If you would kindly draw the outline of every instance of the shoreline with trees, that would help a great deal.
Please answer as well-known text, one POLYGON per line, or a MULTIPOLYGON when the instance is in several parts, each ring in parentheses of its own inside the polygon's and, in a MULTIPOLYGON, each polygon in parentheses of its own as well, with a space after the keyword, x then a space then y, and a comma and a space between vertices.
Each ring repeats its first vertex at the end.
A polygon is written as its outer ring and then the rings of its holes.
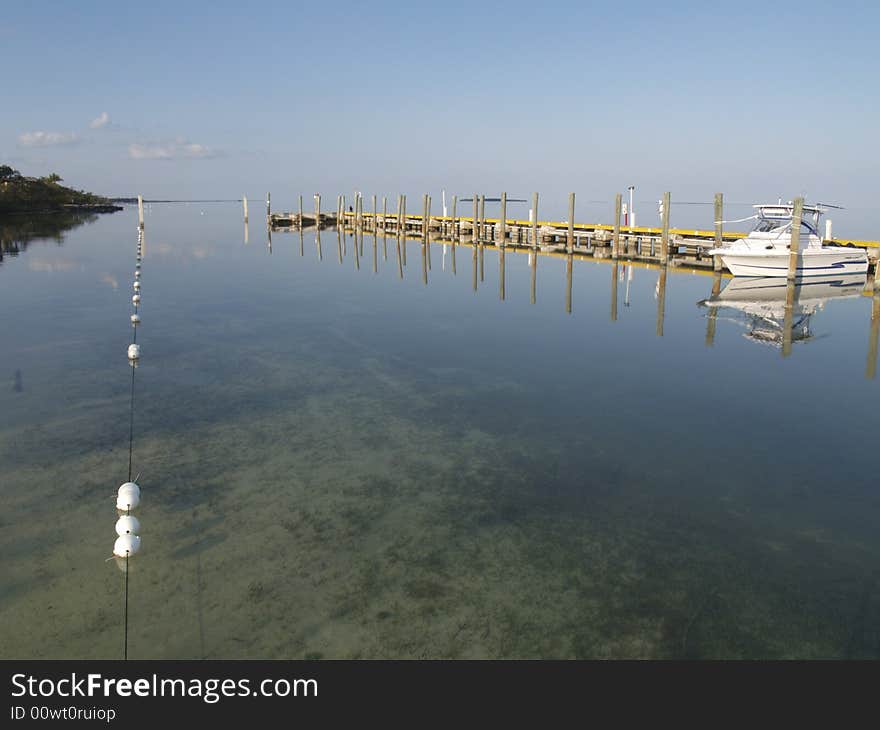
POLYGON ((56 172, 42 177, 27 177, 8 165, 0 165, 0 216, 22 214, 37 214, 79 211, 97 213, 121 211, 122 207, 105 197, 60 185, 63 180, 56 172))

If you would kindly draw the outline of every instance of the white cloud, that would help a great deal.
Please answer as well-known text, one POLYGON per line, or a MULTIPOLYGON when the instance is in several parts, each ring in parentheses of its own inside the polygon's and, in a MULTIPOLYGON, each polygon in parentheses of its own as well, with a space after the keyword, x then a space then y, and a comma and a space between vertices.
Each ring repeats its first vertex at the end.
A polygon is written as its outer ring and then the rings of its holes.
POLYGON ((201 144, 189 143, 190 144, 185 144, 180 147, 182 156, 190 158, 204 159, 216 156, 215 152, 209 148, 201 144))
POLYGON ((20 146, 29 147, 41 147, 67 145, 71 145, 78 142, 78 136, 72 132, 55 132, 33 131, 22 133, 18 138, 20 146))
POLYGON ((151 160, 192 159, 209 159, 219 156, 219 152, 205 145, 187 142, 181 138, 171 142, 148 144, 141 144, 137 143, 129 145, 129 158, 137 160, 151 160))
POLYGON ((91 129, 99 129, 105 127, 110 121, 109 115, 105 110, 96 118, 89 125, 91 129))
POLYGON ((152 145, 132 144, 129 147, 129 158, 137 160, 160 159, 171 159, 175 156, 173 146, 152 145))

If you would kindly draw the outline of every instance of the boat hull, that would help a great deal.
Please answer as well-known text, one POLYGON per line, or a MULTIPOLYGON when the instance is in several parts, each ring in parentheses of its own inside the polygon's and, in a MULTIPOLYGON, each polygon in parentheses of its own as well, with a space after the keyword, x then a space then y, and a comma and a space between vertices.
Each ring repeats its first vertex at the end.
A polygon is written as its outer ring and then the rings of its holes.
MULTIPOLYGON (((841 247, 828 247, 815 251, 805 250, 799 255, 796 272, 797 277, 807 277, 837 275, 864 274, 868 272, 868 260, 866 252, 862 249, 849 250, 841 247)), ((784 277, 788 275, 789 263, 789 252, 770 252, 766 254, 728 250, 718 252, 723 263, 734 276, 767 277, 784 277)))

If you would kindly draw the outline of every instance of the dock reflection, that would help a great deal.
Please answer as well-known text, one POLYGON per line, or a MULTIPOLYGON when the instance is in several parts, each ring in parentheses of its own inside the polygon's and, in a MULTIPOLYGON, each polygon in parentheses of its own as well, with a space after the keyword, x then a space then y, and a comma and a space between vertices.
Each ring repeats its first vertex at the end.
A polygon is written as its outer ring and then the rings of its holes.
MULTIPOLYGON (((711 282, 709 296, 697 303, 706 310, 705 347, 715 347, 719 319, 735 321, 745 329, 744 336, 751 341, 773 346, 779 349, 783 357, 790 357, 796 344, 814 340, 812 325, 814 317, 830 300, 855 298, 872 294, 867 362, 864 375, 870 379, 876 378, 880 324, 880 290, 874 290, 873 280, 864 275, 813 277, 789 283, 783 278, 733 278, 716 271, 705 278, 711 282)), ((563 308, 566 315, 573 312, 574 270, 577 260, 607 263, 609 267, 610 322, 618 322, 620 315, 621 284, 625 283, 623 295, 623 308, 632 306, 631 287, 638 269, 643 269, 642 275, 657 276, 653 289, 656 303, 655 330, 656 337, 664 337, 667 290, 671 273, 708 273, 690 269, 631 262, 574 253, 559 253, 491 245, 498 257, 498 298, 505 302, 508 294, 508 256, 526 255, 529 272, 529 301, 533 306, 537 301, 537 276, 538 260, 541 255, 564 259, 564 287, 563 308)), ((421 255, 420 277, 423 285, 428 285, 431 271, 431 251, 433 246, 442 245, 440 270, 457 277, 457 254, 460 247, 471 247, 471 288, 476 293, 485 278, 485 241, 470 241, 470 235, 457 240, 399 233, 392 238, 398 278, 405 278, 408 243, 418 245, 421 255)), ((347 230, 337 226, 337 252, 340 264, 348 254, 347 234, 354 237, 353 254, 355 268, 359 271, 364 245, 362 229, 347 230)), ((371 235, 373 274, 379 274, 379 232, 371 235)), ((314 230, 318 259, 322 259, 321 230, 314 230)), ((382 232, 382 260, 387 261, 388 236, 382 232)), ((303 229, 298 229, 301 256, 304 250, 303 229)))
MULTIPOLYGON (((712 292, 709 297, 698 304, 709 309, 706 340, 708 346, 714 344, 717 319, 721 310, 731 320, 744 328, 744 337, 750 341, 779 348, 784 358, 792 355, 794 345, 816 339, 813 329, 814 319, 830 301, 859 298, 872 289, 865 274, 803 278, 790 282, 783 278, 766 278, 738 277, 730 280, 724 288, 720 288, 720 275, 714 278, 712 292)), ((873 296, 866 377, 872 379, 876 377, 877 347, 880 293, 875 290, 873 296)))

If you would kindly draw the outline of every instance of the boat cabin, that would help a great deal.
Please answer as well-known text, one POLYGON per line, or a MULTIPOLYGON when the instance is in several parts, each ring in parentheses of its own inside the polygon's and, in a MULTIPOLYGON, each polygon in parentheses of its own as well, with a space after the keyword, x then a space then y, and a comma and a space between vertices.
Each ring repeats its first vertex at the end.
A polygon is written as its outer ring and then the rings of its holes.
MULTIPOLYGON (((791 227, 794 204, 778 204, 764 204, 752 206, 757 210, 757 222, 753 231, 764 233, 785 231, 791 227)), ((810 206, 804 205, 801 223, 801 235, 808 235, 819 236, 818 228, 819 219, 826 210, 819 206, 810 206)))

